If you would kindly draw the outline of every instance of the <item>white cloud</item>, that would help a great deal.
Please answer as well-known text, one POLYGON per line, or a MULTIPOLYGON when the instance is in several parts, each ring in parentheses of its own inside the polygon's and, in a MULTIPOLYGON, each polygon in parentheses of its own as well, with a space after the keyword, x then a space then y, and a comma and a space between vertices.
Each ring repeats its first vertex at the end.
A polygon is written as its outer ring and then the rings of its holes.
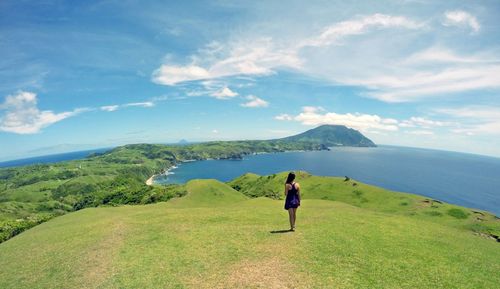
POLYGON ((405 133, 416 135, 428 136, 429 135, 434 135, 434 132, 433 131, 425 130, 414 130, 410 131, 406 131, 405 133))
POLYGON ((189 81, 220 78, 221 77, 241 75, 265 75, 273 73, 273 68, 281 67, 296 68, 300 67, 300 59, 295 55, 296 51, 286 48, 281 48, 275 45, 271 38, 262 38, 257 40, 253 39, 248 41, 231 43, 227 44, 227 48, 223 48, 219 45, 210 44, 199 52, 201 54, 192 56, 193 62, 187 65, 183 66, 164 64, 154 71, 152 77, 153 82, 165 85, 174 85, 182 82, 189 81), (200 64, 203 62, 207 62, 207 58, 210 63, 200 64))
POLYGON ((325 28, 323 32, 319 35, 304 41, 301 46, 328 46, 337 43, 346 36, 364 34, 372 28, 386 28, 399 27, 409 29, 416 29, 421 27, 424 25, 401 16, 394 16, 377 13, 354 20, 350 20, 337 23, 325 28))
POLYGON ((276 120, 290 121, 294 119, 293 118, 291 115, 287 114, 281 114, 275 117, 276 120))
POLYGON ((435 64, 449 63, 456 64, 475 64, 488 63, 492 64, 499 63, 500 61, 494 57, 487 55, 479 55, 465 56, 457 54, 451 50, 444 47, 438 46, 434 46, 419 52, 415 53, 410 56, 403 62, 404 64, 419 65, 432 63, 435 64))
POLYGON ((152 78, 153 82, 160 84, 167 85, 174 85, 178 83, 186 81, 199 80, 210 78, 210 73, 205 69, 199 66, 194 65, 180 66, 162 64, 158 69, 153 72, 152 78))
POLYGON ((410 119, 401 121, 398 125, 401 127, 420 127, 429 129, 431 128, 447 126, 453 125, 453 123, 449 122, 436 121, 427 119, 422 117, 411 117, 410 119))
POLYGON ((238 95, 238 93, 233 91, 226 86, 214 92, 210 95, 218 99, 229 99, 234 97, 238 95))
POLYGON ((59 113, 55 113, 49 110, 40 111, 37 106, 37 98, 35 93, 22 91, 14 95, 7 96, 3 104, 0 105, 0 110, 5 110, 6 112, 0 118, 0 131, 10 132, 20 134, 32 134, 40 132, 41 129, 67 118, 76 115, 90 109, 82 108, 76 109, 72 111, 63 112, 59 113))
POLYGON ((116 111, 123 108, 128 107, 142 107, 147 108, 154 107, 156 102, 168 100, 169 98, 166 96, 159 96, 161 97, 156 97, 151 100, 151 101, 126 103, 118 105, 111 105, 103 106, 99 107, 100 110, 110 112, 116 111))
POLYGON ((470 135, 476 135, 480 134, 491 135, 500 135, 500 107, 476 106, 464 106, 466 107, 454 108, 447 108, 435 109, 436 112, 450 116, 459 122, 460 126, 452 130, 454 133, 470 135))
POLYGON ((216 129, 214 129, 213 128, 212 133, 217 134, 220 132, 216 129))
POLYGON ((470 118, 490 120, 500 120, 500 108, 496 107, 482 106, 464 106, 466 107, 452 108, 445 108, 435 109, 435 111, 441 113, 450 115, 455 117, 470 118))
POLYGON ((467 12, 459 10, 455 10, 457 11, 448 11, 444 13, 445 18, 443 22, 443 25, 448 26, 469 26, 474 32, 478 32, 480 29, 480 25, 476 18, 467 12))
POLYGON ((498 79, 500 72, 500 60, 487 56, 460 56, 448 50, 435 48, 431 48, 413 55, 400 63, 398 73, 384 73, 374 76, 357 76, 342 79, 341 82, 354 85, 362 85, 375 90, 368 96, 387 102, 402 102, 415 101, 441 94, 481 89, 496 89, 500 87, 498 79))
POLYGON ((270 104, 268 102, 258 97, 253 95, 250 95, 245 98, 249 101, 248 102, 240 104, 242 105, 240 106, 252 108, 262 107, 266 107, 270 104))
POLYGON ((122 106, 129 107, 131 106, 136 107, 143 107, 147 108, 150 107, 154 107, 155 105, 155 103, 151 101, 147 101, 145 102, 141 102, 127 103, 122 106))
POLYGON ((110 105, 106 106, 101 106, 100 108, 101 110, 110 112, 115 111, 119 108, 119 105, 110 105))

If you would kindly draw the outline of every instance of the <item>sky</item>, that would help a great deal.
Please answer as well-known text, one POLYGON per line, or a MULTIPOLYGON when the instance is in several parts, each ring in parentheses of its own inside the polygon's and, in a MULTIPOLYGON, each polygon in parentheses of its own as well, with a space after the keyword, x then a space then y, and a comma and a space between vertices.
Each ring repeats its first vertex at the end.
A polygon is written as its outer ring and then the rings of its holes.
POLYGON ((0 7, 0 161, 39 155, 136 143, 175 143, 182 139, 190 141, 268 139, 296 134, 323 124, 345 125, 358 130, 378 144, 407 146, 456 151, 500 157, 500 16, 500 1, 440 1, 412 0, 350 1, 196 1, 16 1, 2 0, 0 7))

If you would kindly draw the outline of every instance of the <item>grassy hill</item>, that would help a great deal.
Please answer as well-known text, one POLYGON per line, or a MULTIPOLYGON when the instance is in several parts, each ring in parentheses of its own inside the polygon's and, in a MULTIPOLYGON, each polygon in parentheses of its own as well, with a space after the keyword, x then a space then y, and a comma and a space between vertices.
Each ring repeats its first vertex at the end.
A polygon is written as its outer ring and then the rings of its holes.
POLYGON ((483 229, 495 230, 499 229, 500 221, 490 214, 432 201, 419 196, 392 192, 350 180, 312 176, 303 172, 298 175, 304 199, 298 213, 297 232, 284 232, 288 227, 287 213, 283 208, 283 200, 276 200, 260 196, 281 192, 284 174, 262 176, 247 174, 227 184, 212 180, 194 180, 185 185, 186 195, 169 201, 150 205, 89 208, 52 219, 0 244, 0 288, 496 288, 500 282, 500 256, 499 243, 472 230, 478 226, 483 229))
POLYGON ((186 185, 187 194, 180 198, 173 199, 171 203, 178 206, 191 207, 204 207, 217 206, 239 202, 249 199, 245 195, 235 190, 226 184, 215 180, 191 180, 186 185))

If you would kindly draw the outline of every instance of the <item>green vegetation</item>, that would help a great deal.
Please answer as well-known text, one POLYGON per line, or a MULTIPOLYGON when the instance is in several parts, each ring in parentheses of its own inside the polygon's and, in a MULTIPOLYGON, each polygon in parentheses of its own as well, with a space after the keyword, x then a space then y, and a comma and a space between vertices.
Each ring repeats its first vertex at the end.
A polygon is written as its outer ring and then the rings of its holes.
POLYGON ((360 133, 344 127, 332 126, 323 126, 300 135, 300 140, 283 139, 256 141, 235 141, 223 142, 219 141, 185 145, 167 145, 139 144, 122 146, 103 154, 95 154, 85 159, 49 164, 40 164, 21 167, 0 169, 0 229, 1 235, 0 242, 54 216, 88 207, 105 206, 113 206, 125 204, 143 204, 164 201, 176 196, 185 195, 185 187, 146 186, 145 181, 152 175, 161 173, 175 164, 187 160, 222 159, 240 159, 245 155, 264 152, 281 152, 295 150, 320 150, 332 145, 365 145, 366 139, 360 133), (331 143, 332 138, 343 143, 331 143), (355 134, 359 138, 352 138, 355 134), (311 136, 309 142, 307 136, 311 136))
POLYGON ((288 227, 288 217, 281 200, 259 197, 276 190, 281 198, 285 173, 266 176, 247 174, 226 184, 213 180, 193 180, 185 185, 186 196, 148 205, 88 208, 52 219, 0 244, 0 288, 362 288, 495 288, 500 282, 499 243, 477 232, 486 228, 498 232, 500 221, 490 214, 444 203, 409 194, 392 192, 351 180, 344 182, 344 178, 320 177, 300 172, 297 180, 301 183, 303 199, 298 215, 296 232, 284 232, 288 227), (467 215, 466 219, 459 219, 447 213, 453 209, 459 209, 467 215))
POLYGON ((467 219, 467 218, 469 214, 460 209, 454 208, 450 209, 447 212, 449 215, 454 217, 458 219, 467 219))
POLYGON ((326 146, 346 146, 369 147, 375 147, 376 145, 369 139, 362 135, 359 131, 340 125, 323 125, 316 128, 297 135, 284 138, 283 140, 295 142, 311 142, 325 145, 326 146))

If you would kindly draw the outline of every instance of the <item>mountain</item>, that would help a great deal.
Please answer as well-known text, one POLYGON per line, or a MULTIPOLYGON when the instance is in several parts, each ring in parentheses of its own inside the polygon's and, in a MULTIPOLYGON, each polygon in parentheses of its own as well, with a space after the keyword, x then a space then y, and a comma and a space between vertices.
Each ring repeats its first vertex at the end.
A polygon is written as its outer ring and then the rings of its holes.
POLYGON ((333 146, 345 146, 368 147, 376 147, 373 141, 372 141, 356 130, 342 125, 323 125, 318 127, 296 135, 283 138, 279 140, 290 142, 312 142, 324 145, 328 147, 333 146))

